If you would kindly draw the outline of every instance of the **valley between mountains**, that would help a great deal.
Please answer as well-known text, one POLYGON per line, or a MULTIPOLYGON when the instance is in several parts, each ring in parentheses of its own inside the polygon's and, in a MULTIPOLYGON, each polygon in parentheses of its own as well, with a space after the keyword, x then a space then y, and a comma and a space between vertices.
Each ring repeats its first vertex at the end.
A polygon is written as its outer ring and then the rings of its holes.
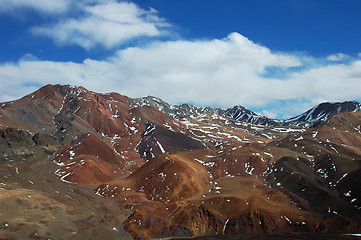
POLYGON ((186 104, 171 105, 155 97, 134 99, 115 93, 101 94, 90 91, 84 88, 65 85, 48 85, 18 100, 0 104, 0 239, 147 239, 181 237, 196 237, 216 235, 307 233, 349 234, 361 232, 361 104, 356 102, 323 103, 296 117, 286 120, 275 120, 258 115, 239 105, 229 109, 202 108, 186 104))

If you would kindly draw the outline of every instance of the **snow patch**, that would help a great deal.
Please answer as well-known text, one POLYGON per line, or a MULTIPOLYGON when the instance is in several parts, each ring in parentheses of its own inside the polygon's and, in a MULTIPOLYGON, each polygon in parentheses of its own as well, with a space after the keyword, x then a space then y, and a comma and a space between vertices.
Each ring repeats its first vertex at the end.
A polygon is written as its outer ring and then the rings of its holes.
POLYGON ((162 153, 165 153, 165 151, 163 147, 162 146, 159 141, 156 141, 156 142, 160 149, 162 153))

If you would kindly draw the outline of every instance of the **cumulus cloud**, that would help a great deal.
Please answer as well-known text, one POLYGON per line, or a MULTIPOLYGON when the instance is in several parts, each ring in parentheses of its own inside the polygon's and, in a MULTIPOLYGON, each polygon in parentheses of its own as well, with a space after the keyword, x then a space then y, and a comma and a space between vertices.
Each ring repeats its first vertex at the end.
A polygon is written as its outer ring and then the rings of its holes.
POLYGON ((174 102, 181 98, 189 102, 196 102, 202 105, 216 104, 224 106, 229 104, 230 99, 233 103, 240 102, 246 104, 256 104, 264 101, 264 95, 258 98, 248 99, 249 95, 253 95, 264 92, 266 87, 274 80, 266 79, 266 86, 258 75, 262 73, 266 66, 275 66, 286 68, 300 65, 300 61, 295 57, 284 54, 274 54, 267 48, 258 45, 237 33, 232 33, 226 38, 207 41, 178 41, 158 43, 146 48, 130 48, 120 51, 112 60, 114 64, 118 65, 125 78, 130 81, 125 87, 131 96, 139 92, 150 93, 154 91, 159 92, 160 96, 166 97, 169 101, 174 102), (134 81, 143 83, 137 87, 130 87, 134 81), (171 90, 172 94, 166 94, 171 90))
POLYGON ((161 35, 166 32, 164 29, 170 25, 163 19, 158 17, 156 9, 145 10, 133 3, 127 2, 120 2, 108 1, 106 2, 84 7, 84 17, 62 19, 54 25, 33 28, 32 32, 37 35, 43 35, 51 38, 56 42, 60 44, 69 45, 75 44, 87 49, 100 45, 111 48, 134 38, 141 37, 153 37, 161 35))
POLYGON ((336 53, 338 54, 333 54, 327 57, 327 60, 332 61, 339 61, 343 60, 349 56, 342 53, 336 53))
POLYGON ((248 107, 257 107, 265 115, 283 117, 283 113, 297 114, 323 101, 339 101, 355 99, 360 99, 361 95, 361 61, 354 61, 347 65, 343 64, 323 65, 319 63, 306 69, 295 71, 295 67, 302 67, 303 57, 284 53, 274 52, 264 46, 258 45, 238 33, 232 33, 227 38, 198 41, 177 41, 157 42, 142 48, 138 47, 133 47, 120 50, 112 57, 103 61, 88 59, 81 63, 67 62, 56 62, 25 58, 16 63, 9 63, 0 65, 0 76, 1 82, 0 95, 3 101, 20 97, 47 83, 81 85, 91 90, 102 92, 115 91, 131 97, 139 97, 149 95, 154 95, 174 104, 188 102, 203 106, 214 106, 226 108, 238 104, 248 107), (268 77, 264 77, 264 73, 270 65, 289 72, 286 78, 280 79, 268 77), (288 102, 279 109, 280 104, 269 104, 277 102, 288 102))

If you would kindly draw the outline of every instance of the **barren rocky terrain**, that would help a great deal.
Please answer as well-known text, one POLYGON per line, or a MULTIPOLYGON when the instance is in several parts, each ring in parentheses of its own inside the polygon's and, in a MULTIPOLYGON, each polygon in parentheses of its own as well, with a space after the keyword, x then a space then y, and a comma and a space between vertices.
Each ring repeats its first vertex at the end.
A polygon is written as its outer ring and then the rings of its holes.
POLYGON ((321 105, 297 117, 283 121, 262 118, 256 114, 238 107, 225 110, 195 107, 187 104, 174 106, 152 97, 137 99, 132 99, 116 93, 103 94, 95 93, 81 87, 48 85, 18 100, 0 104, 0 238, 9 239, 147 239, 177 237, 231 236, 266 236, 295 233, 318 234, 352 234, 361 232, 361 192, 360 188, 361 156, 361 119, 360 104, 353 102, 321 105))

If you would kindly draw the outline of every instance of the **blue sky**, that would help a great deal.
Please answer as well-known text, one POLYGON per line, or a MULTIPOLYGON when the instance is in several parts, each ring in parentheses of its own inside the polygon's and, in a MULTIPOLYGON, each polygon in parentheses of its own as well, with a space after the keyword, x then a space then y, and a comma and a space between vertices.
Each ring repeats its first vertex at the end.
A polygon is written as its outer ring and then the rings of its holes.
POLYGON ((361 2, 357 0, 241 0, 141 0, 127 1, 105 0, 0 0, 0 102, 16 99, 35 90, 39 87, 49 83, 80 85, 97 92, 115 91, 131 97, 154 95, 174 104, 186 102, 201 106, 228 107, 239 104, 268 117, 285 118, 296 115, 324 101, 361 100, 361 2))

